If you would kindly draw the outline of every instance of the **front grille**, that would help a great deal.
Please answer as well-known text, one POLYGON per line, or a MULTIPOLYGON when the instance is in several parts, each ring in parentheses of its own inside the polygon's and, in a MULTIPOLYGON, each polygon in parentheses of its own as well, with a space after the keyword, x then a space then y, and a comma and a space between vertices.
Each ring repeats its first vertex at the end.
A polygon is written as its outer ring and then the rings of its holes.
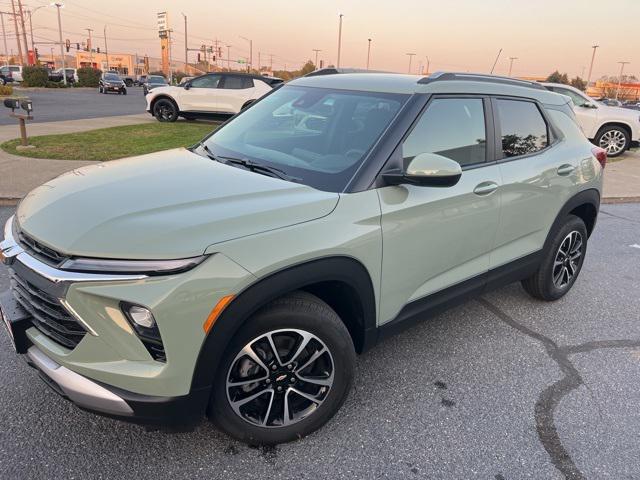
POLYGON ((57 299, 36 286, 21 278, 10 269, 11 281, 11 289, 15 298, 32 317, 32 323, 41 332, 58 343, 70 349, 75 348, 87 332, 64 308, 57 299))
POLYGON ((48 247, 21 231, 17 231, 17 241, 30 255, 51 266, 56 267, 60 266, 68 257, 48 247))

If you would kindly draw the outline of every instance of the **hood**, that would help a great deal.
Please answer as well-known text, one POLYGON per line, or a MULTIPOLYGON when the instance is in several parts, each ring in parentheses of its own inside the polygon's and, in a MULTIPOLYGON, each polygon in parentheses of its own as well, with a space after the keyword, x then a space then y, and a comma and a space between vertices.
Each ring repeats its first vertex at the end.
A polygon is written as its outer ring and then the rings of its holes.
POLYGON ((201 255, 210 245, 323 217, 332 212, 339 199, 339 195, 222 164, 183 149, 176 149, 152 154, 88 166, 71 171, 35 189, 22 200, 16 214, 21 229, 33 238, 66 255, 126 259, 174 259, 201 255))
POLYGON ((619 107, 608 106, 598 102, 598 109, 600 109, 601 113, 612 117, 616 117, 620 119, 625 119, 640 125, 640 113, 636 110, 619 107))

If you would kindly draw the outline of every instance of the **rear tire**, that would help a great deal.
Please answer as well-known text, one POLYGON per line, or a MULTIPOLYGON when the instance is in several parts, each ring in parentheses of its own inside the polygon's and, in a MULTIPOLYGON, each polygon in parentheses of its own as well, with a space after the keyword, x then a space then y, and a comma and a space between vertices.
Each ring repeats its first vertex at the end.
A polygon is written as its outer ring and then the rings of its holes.
POLYGON ((161 98, 154 103, 153 109, 153 113, 157 120, 161 122, 174 122, 178 119, 179 113, 177 105, 172 101, 166 98, 161 98))
POLYGON ((340 408, 351 388, 355 365, 355 350, 348 331, 338 316, 325 302, 307 292, 294 292, 267 305, 246 321, 228 346, 215 376, 209 408, 209 416, 219 428, 238 440, 251 444, 273 445, 302 438, 324 425, 340 408), (230 384, 256 378, 254 382, 239 387, 230 384), (262 362, 262 366, 246 353, 249 349, 262 362), (254 399, 240 405, 243 400, 258 394, 254 399), (271 345, 275 345, 277 352, 275 357, 271 345))
POLYGON ((568 215, 566 221, 553 235, 549 248, 543 255, 543 259, 537 271, 530 277, 521 282, 525 291, 535 298, 547 301, 554 301, 565 295, 573 286, 581 270, 587 250, 587 231, 583 220, 573 215, 568 215))
POLYGON ((607 151, 607 156, 612 158, 620 156, 629 148, 631 140, 630 136, 626 129, 620 126, 612 125, 603 127, 598 132, 594 140, 594 143, 607 151))

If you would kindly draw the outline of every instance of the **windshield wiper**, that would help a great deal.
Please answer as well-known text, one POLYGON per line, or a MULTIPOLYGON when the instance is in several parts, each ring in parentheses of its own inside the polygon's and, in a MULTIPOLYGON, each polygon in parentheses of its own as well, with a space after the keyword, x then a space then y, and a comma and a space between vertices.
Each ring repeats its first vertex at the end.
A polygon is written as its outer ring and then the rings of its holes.
POLYGON ((288 181, 300 182, 300 178, 289 175, 281 169, 257 163, 250 160, 224 156, 220 156, 213 153, 206 144, 201 144, 207 155, 211 159, 227 165, 238 165, 256 173, 264 174, 288 181))

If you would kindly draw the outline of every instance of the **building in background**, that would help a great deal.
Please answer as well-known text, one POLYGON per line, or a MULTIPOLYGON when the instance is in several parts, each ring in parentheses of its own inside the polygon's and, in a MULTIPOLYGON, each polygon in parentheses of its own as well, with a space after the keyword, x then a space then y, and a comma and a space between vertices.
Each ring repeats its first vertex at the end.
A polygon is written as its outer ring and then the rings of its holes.
MULTIPOLYGON (((596 98, 616 98, 616 93, 618 90, 618 86, 617 82, 611 82, 599 80, 594 83, 596 84, 589 87, 586 93, 590 96, 596 98)), ((627 100, 638 101, 640 100, 640 82, 635 82, 633 83, 621 83, 618 91, 617 99, 623 101, 627 100)))
POLYGON ((106 54, 94 52, 78 51, 75 58, 76 68, 91 67, 99 69, 103 71, 116 71, 121 74, 132 75, 142 74, 136 72, 136 56, 131 54, 113 53, 106 54))

